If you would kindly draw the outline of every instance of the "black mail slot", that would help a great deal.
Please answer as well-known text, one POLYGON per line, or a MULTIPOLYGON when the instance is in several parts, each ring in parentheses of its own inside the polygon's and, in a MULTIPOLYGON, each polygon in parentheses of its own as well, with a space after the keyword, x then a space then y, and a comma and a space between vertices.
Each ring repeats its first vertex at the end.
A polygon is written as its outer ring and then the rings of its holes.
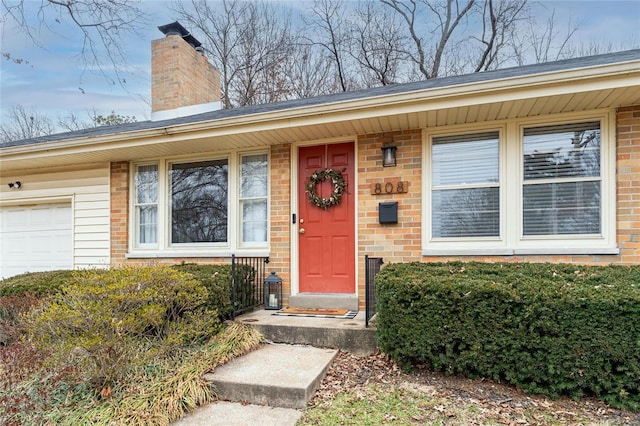
POLYGON ((398 223, 398 202, 380 202, 379 205, 379 224, 392 223, 398 223))

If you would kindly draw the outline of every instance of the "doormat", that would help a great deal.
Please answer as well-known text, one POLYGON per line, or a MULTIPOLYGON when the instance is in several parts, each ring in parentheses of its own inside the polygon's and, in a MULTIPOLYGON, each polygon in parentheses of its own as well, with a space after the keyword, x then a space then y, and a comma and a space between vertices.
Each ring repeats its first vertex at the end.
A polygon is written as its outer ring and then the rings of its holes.
POLYGON ((273 315, 284 316, 293 316, 310 317, 327 318, 352 319, 357 315, 357 311, 351 311, 347 309, 319 308, 311 308, 289 307, 273 313, 273 315))

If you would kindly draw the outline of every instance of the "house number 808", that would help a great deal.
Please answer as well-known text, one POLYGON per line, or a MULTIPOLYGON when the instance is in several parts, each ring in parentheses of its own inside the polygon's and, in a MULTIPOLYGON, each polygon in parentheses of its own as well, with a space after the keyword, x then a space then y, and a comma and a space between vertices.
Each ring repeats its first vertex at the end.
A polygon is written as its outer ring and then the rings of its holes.
POLYGON ((375 183, 371 185, 371 191, 372 195, 394 194, 398 193, 399 194, 408 192, 408 181, 387 181, 385 182, 381 182, 375 183))

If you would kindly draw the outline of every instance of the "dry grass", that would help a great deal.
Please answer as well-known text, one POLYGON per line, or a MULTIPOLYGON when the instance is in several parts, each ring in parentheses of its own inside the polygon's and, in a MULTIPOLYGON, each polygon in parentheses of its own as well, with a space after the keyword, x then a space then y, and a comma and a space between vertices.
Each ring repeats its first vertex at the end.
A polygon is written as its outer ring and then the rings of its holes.
POLYGON ((384 424, 407 425, 507 425, 555 426, 568 425, 611 426, 640 425, 640 413, 612 408, 593 398, 584 398, 577 402, 564 397, 554 400, 538 395, 527 394, 511 386, 480 379, 475 380, 457 376, 448 376, 420 367, 409 373, 402 371, 396 363, 381 353, 368 356, 361 356, 340 352, 329 369, 325 378, 311 401, 303 418, 298 422, 298 426, 319 425, 373 425, 384 424))
MULTIPOLYGON (((21 413, 23 421, 29 424, 85 425, 106 425, 125 424, 135 426, 143 426, 167 425, 172 421, 199 406, 215 400, 216 396, 214 390, 202 377, 206 373, 236 357, 244 354, 258 347, 261 340, 259 333, 241 324, 231 323, 208 343, 196 349, 184 349, 170 357, 155 360, 154 363, 133 370, 108 392, 97 395, 87 387, 69 384, 64 393, 58 390, 57 394, 64 402, 50 404, 45 412, 21 413)), ((0 409, 0 423, 4 423, 2 417, 0 409)))

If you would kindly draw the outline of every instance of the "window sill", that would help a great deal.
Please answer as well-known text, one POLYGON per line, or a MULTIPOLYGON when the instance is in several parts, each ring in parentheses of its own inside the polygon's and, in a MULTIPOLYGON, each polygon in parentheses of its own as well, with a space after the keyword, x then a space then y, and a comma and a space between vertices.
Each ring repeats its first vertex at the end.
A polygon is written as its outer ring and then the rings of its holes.
POLYGON ((240 257, 269 257, 270 253, 268 249, 253 249, 249 250, 245 249, 239 249, 232 252, 228 250, 222 251, 209 250, 203 251, 137 251, 126 253, 126 259, 150 259, 173 258, 229 258, 233 255, 240 257))
POLYGON ((430 249, 422 250, 422 256, 501 256, 542 255, 619 255, 620 251, 618 248, 588 247, 570 247, 566 248, 558 247, 550 247, 546 248, 530 248, 508 249, 449 249, 430 249))

